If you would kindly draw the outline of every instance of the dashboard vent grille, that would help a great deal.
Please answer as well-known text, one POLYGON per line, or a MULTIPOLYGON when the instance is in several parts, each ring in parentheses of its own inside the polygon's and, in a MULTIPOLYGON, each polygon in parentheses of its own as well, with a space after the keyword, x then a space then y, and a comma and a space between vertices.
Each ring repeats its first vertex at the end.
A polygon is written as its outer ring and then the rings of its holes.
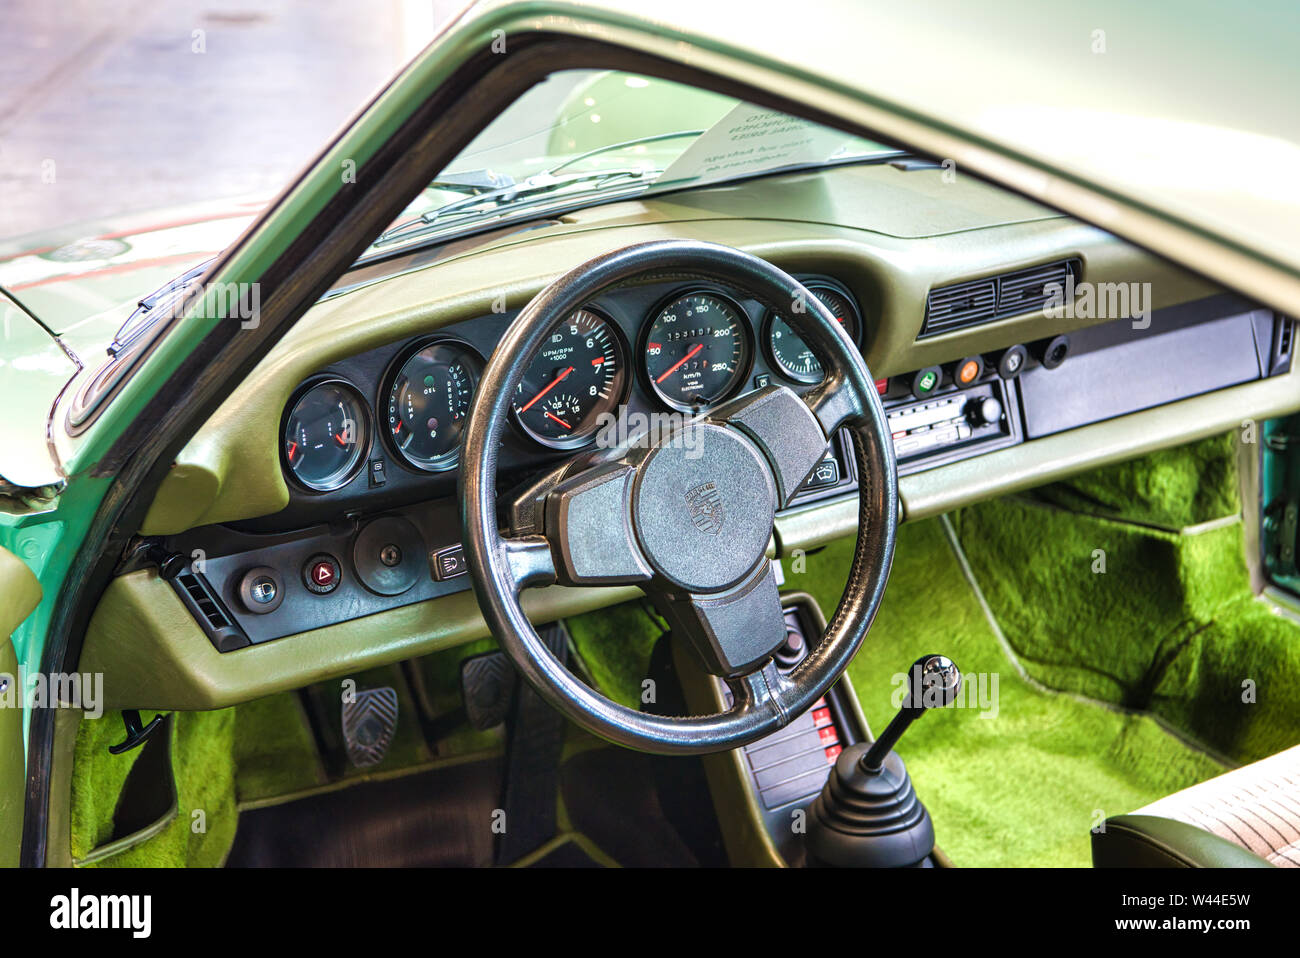
POLYGON ((993 320, 1042 309, 1052 297, 1051 288, 1058 285, 1065 289, 1071 274, 1077 282, 1082 267, 1078 260, 1064 260, 1011 272, 981 280, 932 289, 927 300, 926 315, 919 338, 950 332, 993 320))
POLYGON ((232 625, 226 614, 210 595, 197 576, 191 573, 183 573, 177 576, 177 583, 192 600, 195 608, 203 615, 214 632, 229 629, 232 625))

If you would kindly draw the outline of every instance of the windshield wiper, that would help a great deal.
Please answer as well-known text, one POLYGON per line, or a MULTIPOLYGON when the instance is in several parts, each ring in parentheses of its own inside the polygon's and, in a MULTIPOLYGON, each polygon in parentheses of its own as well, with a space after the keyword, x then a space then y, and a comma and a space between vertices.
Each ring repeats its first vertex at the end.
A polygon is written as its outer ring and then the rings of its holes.
POLYGON ((584 184, 595 184, 587 189, 576 192, 575 196, 601 192, 611 181, 626 179, 649 181, 663 171, 654 168, 634 167, 555 176, 549 170, 530 176, 520 183, 463 197, 393 227, 378 236, 370 248, 388 243, 427 226, 437 225, 445 217, 473 212, 491 212, 502 209, 521 199, 555 193, 566 187, 584 184), (478 209, 486 204, 483 210, 478 209))
POLYGON ((163 319, 167 318, 174 312, 174 308, 182 299, 191 284, 205 274, 216 258, 212 258, 194 267, 148 296, 138 301, 137 308, 119 328, 106 350, 109 356, 116 357, 135 345, 163 319))
POLYGON ((689 129, 640 137, 601 146, 569 158, 518 183, 488 169, 449 174, 434 181, 429 187, 470 194, 412 219, 398 224, 383 233, 371 244, 371 248, 385 244, 422 227, 435 224, 444 217, 476 211, 480 204, 492 203, 484 212, 490 212, 524 198, 552 193, 569 186, 585 183, 596 184, 589 192, 597 192, 611 181, 628 178, 651 180, 663 170, 641 167, 627 167, 557 176, 561 171, 584 160, 607 153, 655 142, 698 136, 706 132, 701 129, 689 129), (489 187, 498 180, 508 181, 494 188, 489 187))

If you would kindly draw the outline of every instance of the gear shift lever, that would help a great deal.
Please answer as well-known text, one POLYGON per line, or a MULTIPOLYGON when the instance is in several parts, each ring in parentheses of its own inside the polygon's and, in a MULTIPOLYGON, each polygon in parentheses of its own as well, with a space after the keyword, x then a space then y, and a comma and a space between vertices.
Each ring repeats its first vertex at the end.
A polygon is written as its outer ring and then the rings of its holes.
POLYGON ((810 808, 807 852, 816 863, 844 867, 903 867, 921 864, 933 850, 934 834, 930 816, 916 795, 902 759, 892 750, 906 729, 930 708, 950 706, 962 686, 960 672, 952 661, 941 655, 925 655, 909 668, 907 693, 900 710, 874 744, 858 744, 842 751, 823 790, 810 808))

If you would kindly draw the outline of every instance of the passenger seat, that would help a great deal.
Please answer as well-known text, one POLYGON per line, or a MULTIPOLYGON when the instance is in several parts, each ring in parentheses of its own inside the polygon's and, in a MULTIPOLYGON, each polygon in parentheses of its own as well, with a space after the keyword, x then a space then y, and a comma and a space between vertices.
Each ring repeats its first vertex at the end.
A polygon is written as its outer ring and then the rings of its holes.
POLYGON ((1092 833, 1092 854, 1094 867, 1300 867, 1300 745, 1165 797, 1133 813, 1109 818, 1103 830, 1092 833))

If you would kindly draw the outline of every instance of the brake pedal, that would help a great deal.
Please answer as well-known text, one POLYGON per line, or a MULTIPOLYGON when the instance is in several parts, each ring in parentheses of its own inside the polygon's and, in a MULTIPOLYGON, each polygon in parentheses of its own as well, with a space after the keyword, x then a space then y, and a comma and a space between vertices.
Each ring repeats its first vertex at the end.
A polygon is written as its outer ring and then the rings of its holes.
POLYGON ((342 705, 342 727, 348 759, 356 767, 362 768, 372 766, 382 761, 393 739, 398 719, 398 698, 396 690, 392 687, 358 690, 352 702, 345 700, 342 705))

